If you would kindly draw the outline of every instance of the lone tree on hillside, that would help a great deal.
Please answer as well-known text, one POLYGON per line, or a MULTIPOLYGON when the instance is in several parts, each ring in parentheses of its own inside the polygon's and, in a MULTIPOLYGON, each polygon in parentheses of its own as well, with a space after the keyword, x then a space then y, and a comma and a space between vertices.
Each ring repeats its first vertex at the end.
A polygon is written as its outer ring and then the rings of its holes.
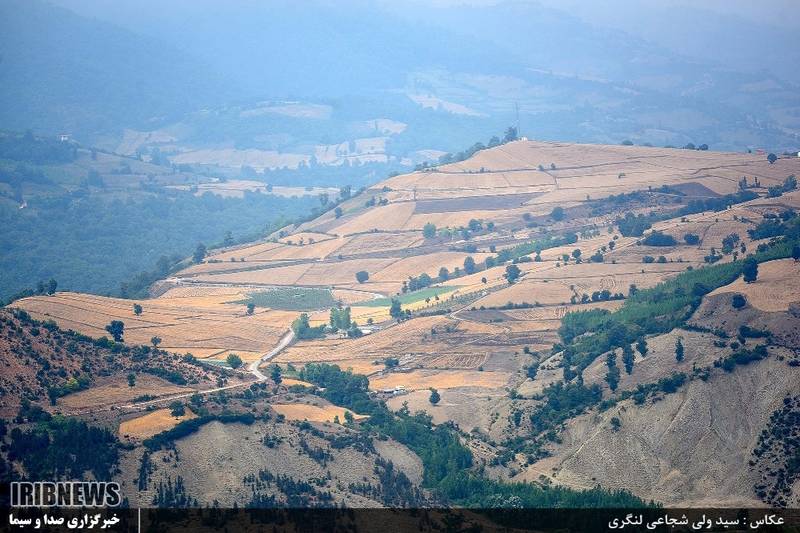
POLYGON ((648 347, 646 339, 642 337, 637 340, 636 347, 637 351, 639 352, 642 357, 647 357, 646 356, 648 352, 648 347))
POLYGON ((680 336, 675 343, 675 355, 676 361, 680 363, 684 360, 684 347, 680 336))
POLYGON ((401 303, 398 299, 394 298, 391 300, 390 315, 391 317, 397 320, 401 320, 404 314, 401 307, 401 303))
POLYGON ((565 216, 565 212, 563 208, 559 206, 558 206, 552 209, 550 216, 553 220, 558 221, 559 221, 563 220, 565 216))
POLYGON ((634 365, 634 354, 633 350, 629 344, 625 344, 623 347, 623 361, 626 373, 630 375, 632 373, 634 365))
POLYGON ((117 320, 113 320, 105 327, 106 331, 111 334, 115 342, 123 342, 124 326, 124 322, 117 320))
POLYGON ((236 369, 242 366, 243 362, 240 356, 234 353, 232 353, 227 356, 226 361, 231 368, 236 369))
POLYGON ((252 315, 254 312, 255 306, 253 302, 247 304, 247 315, 252 315))
POLYGON ((150 341, 154 348, 157 348, 158 346, 162 341, 162 339, 161 338, 157 336, 153 336, 150 340, 150 341))
POLYGON ((181 401, 177 400, 171 403, 170 403, 169 407, 171 411, 171 415, 175 417, 180 417, 185 415, 185 406, 181 401))
POLYGON ((206 246, 203 243, 199 243, 196 248, 193 254, 193 263, 201 263, 206 256, 207 252, 206 246))
POLYGON ((282 381, 282 372, 281 367, 276 364, 272 364, 270 372, 270 377, 275 384, 280 384, 282 381))
POLYGON ((130 387, 135 387, 136 379, 136 374, 131 372, 127 376, 127 380, 129 388, 130 387))
POLYGON ((430 239, 436 236, 436 226, 432 223, 429 222, 424 225, 423 230, 423 235, 426 239, 430 239))
POLYGON ((441 398, 439 393, 438 392, 435 388, 430 388, 431 393, 429 397, 429 401, 432 405, 436 405, 440 402, 441 398))
POLYGON ((357 282, 362 284, 366 282, 369 278, 369 275, 367 271, 357 271, 355 275, 357 282))
POLYGON ((620 379, 620 373, 619 369, 616 364, 616 355, 614 351, 610 351, 607 356, 606 362, 608 369, 607 374, 605 379, 610 388, 612 392, 617 390, 620 379))
POLYGON ((139 304, 134 304, 133 307, 133 311, 136 316, 138 316, 142 314, 143 309, 141 305, 139 304))
POLYGON ((520 276, 521 271, 517 265, 511 264, 506 267, 506 271, 504 276, 505 276, 509 283, 513 284, 520 276))
POLYGON ((795 262, 796 262, 800 261, 800 245, 795 245, 792 250, 792 257, 795 262))
POLYGON ((475 272, 476 268, 475 260, 470 256, 467 256, 464 260, 464 269, 467 274, 471 274, 475 272))
POLYGON ((441 281, 445 281, 449 279, 449 270, 445 267, 441 267, 438 274, 438 277, 441 281))
POLYGON ((777 160, 778 159, 776 155, 773 153, 769 153, 767 157, 767 159, 770 164, 774 164, 777 160))
POLYGON ((747 283, 752 283, 756 281, 758 276, 758 263, 754 258, 750 257, 745 260, 743 267, 743 280, 747 283))

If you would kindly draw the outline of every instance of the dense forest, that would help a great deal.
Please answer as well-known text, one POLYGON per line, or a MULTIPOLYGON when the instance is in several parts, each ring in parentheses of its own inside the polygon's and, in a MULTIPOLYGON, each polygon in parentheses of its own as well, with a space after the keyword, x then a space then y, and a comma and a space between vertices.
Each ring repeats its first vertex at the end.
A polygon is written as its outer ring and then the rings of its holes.
POLYGON ((277 223, 306 214, 317 199, 309 197, 291 199, 258 194, 248 194, 243 198, 223 198, 207 193, 199 198, 186 192, 171 198, 156 196, 122 200, 93 195, 84 197, 68 196, 32 198, 24 210, 11 203, 0 203, 0 294, 0 299, 6 299, 20 291, 35 286, 39 280, 56 279, 59 289, 117 295, 121 285, 141 271, 151 271, 161 256, 189 256, 200 241, 209 246, 223 241, 229 231, 236 241, 260 236, 277 223))

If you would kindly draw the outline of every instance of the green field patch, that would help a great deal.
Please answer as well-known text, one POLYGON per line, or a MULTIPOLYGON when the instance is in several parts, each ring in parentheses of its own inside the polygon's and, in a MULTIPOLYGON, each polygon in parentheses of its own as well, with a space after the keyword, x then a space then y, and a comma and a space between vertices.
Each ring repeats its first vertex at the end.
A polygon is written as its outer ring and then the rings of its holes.
POLYGON ((251 304, 260 307, 291 311, 308 311, 328 308, 336 306, 336 301, 329 289, 311 288, 288 287, 265 290, 248 294, 247 299, 231 302, 244 305, 251 304))
MULTIPOLYGON (((437 296, 456 290, 459 286, 445 286, 441 287, 430 287, 416 291, 403 294, 397 297, 402 305, 412 304, 429 298, 432 300, 437 296)), ((373 307, 387 307, 391 306, 391 298, 380 298, 373 300, 357 304, 358 306, 373 307)))

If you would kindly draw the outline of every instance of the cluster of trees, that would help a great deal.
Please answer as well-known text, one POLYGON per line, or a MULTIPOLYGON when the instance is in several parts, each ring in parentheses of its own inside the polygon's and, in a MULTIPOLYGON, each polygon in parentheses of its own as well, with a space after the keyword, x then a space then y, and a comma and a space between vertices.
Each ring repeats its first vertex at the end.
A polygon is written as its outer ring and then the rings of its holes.
MULTIPOLYGON (((494 135, 485 146, 482 142, 477 142, 467 149, 457 153, 448 153, 440 157, 438 161, 440 165, 463 161, 470 158, 479 151, 517 140, 518 134, 516 127, 508 127, 505 132, 502 139, 494 135)), ((426 162, 417 166, 416 170, 420 170, 432 166, 426 162)))
MULTIPOLYGON (((562 507, 567 506, 584 507, 607 506, 641 507, 645 502, 624 491, 606 491, 598 488, 586 491, 579 491, 558 487, 543 487, 527 483, 511 483, 491 480, 472 470, 472 455, 462 443, 457 432, 448 424, 433 425, 431 417, 423 412, 412 414, 405 407, 396 414, 389 411, 384 404, 370 399, 368 392, 369 381, 366 377, 342 371, 337 365, 309 364, 301 371, 301 378, 325 389, 317 393, 334 403, 370 417, 360 422, 366 431, 373 430, 386 435, 409 447, 422 461, 424 467, 423 486, 433 490, 441 498, 454 504, 487 508, 514 499, 525 507, 562 507)), ((578 403, 565 398, 560 399, 556 389, 549 389, 548 394, 548 409, 558 411, 571 409, 559 403, 567 400, 573 411, 579 409, 578 403)), ((601 394, 599 388, 588 389, 589 402, 598 401, 601 394)), ((563 388, 563 383, 552 386, 563 388)))
POLYGON ((106 429, 93 426, 77 419, 59 416, 45 419, 31 429, 14 428, 10 433, 9 460, 20 463, 24 468, 27 480, 50 481, 61 479, 84 479, 87 472, 91 472, 95 479, 111 479, 119 457, 119 443, 114 433, 106 429))
POLYGON ((325 334, 326 325, 311 327, 309 321, 309 315, 306 313, 302 313, 298 318, 293 321, 291 327, 296 339, 301 340, 306 340, 320 338, 325 334))
POLYGON ((77 145, 71 142, 64 142, 54 137, 36 137, 29 131, 23 134, 8 133, 0 134, 0 159, 26 162, 39 165, 66 163, 74 161, 77 157, 77 145))
POLYGON ((748 201, 758 197, 757 193, 747 190, 741 190, 736 193, 713 198, 697 199, 690 200, 687 205, 676 210, 634 215, 629 211, 622 217, 618 217, 614 222, 623 236, 641 237, 645 231, 651 228, 653 223, 663 220, 685 216, 706 211, 721 211, 732 205, 748 201))
MULTIPOLYGON (((259 194, 247 194, 242 198, 224 198, 208 193, 200 197, 188 193, 158 194, 144 198, 110 199, 104 195, 35 197, 28 200, 26 209, 0 202, 0 250, 0 298, 6 298, 35 284, 37 280, 55 278, 63 289, 131 297, 144 297, 148 284, 169 273, 179 259, 190 255, 199 242, 222 243, 230 228, 238 228, 244 236, 259 237, 282 217, 290 218, 306 212, 310 201, 306 198, 288 198, 259 194)), ((203 260, 197 253, 194 260, 203 260)))

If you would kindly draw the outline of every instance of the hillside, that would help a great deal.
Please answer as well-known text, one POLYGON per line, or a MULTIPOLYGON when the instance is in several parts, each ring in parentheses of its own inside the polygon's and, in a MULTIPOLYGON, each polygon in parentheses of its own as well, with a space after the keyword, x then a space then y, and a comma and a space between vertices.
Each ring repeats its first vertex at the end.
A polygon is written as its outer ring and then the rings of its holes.
POLYGON ((137 398, 190 393, 214 387, 218 378, 229 377, 233 383, 240 382, 239 377, 227 374, 211 367, 206 367, 149 346, 120 345, 100 336, 93 339, 70 330, 62 329, 52 321, 40 322, 33 320, 25 311, 1 309, 0 314, 0 363, 4 369, 0 382, 0 412, 5 419, 16 415, 21 406, 35 402, 56 413, 71 414, 103 410, 115 405, 134 402, 137 398))
MULTIPOLYGON (((231 352, 240 355, 257 381, 275 380, 275 362, 286 377, 314 382, 321 390, 281 388, 265 401, 270 412, 322 421, 343 409, 370 416, 359 423, 395 434, 382 409, 366 400, 383 400, 401 421, 416 411, 428 411, 434 424, 453 432, 490 479, 505 482, 528 481, 567 489, 621 488, 668 505, 785 505, 793 501, 792 440, 762 436, 792 417, 796 387, 798 263, 790 257, 798 245, 800 194, 791 176, 800 173, 800 159, 781 157, 771 164, 764 154, 526 141, 522 139, 480 151, 468 159, 389 178, 353 196, 334 199, 324 215, 277 231, 265 240, 223 248, 154 285, 152 298, 134 301, 63 292, 17 300, 12 306, 97 338, 112 319, 124 321, 127 341, 141 345, 157 334, 161 348, 223 366, 231 352), (344 381, 327 381, 312 363, 330 363, 368 377, 354 394, 344 381), (741 281, 753 262, 759 266, 756 282, 741 281)), ((426 483, 457 499, 458 492, 444 477, 429 477, 436 462, 414 441, 405 443, 424 461, 426 483)), ((208 438, 238 438, 253 431, 203 425, 208 438)), ((180 456, 195 464, 197 440, 180 440, 180 456)), ((211 496, 207 479, 193 479, 191 494, 211 496)), ((493 490, 482 477, 475 502, 493 490)), ((241 396, 242 407, 261 396, 253 396, 241 396)))

